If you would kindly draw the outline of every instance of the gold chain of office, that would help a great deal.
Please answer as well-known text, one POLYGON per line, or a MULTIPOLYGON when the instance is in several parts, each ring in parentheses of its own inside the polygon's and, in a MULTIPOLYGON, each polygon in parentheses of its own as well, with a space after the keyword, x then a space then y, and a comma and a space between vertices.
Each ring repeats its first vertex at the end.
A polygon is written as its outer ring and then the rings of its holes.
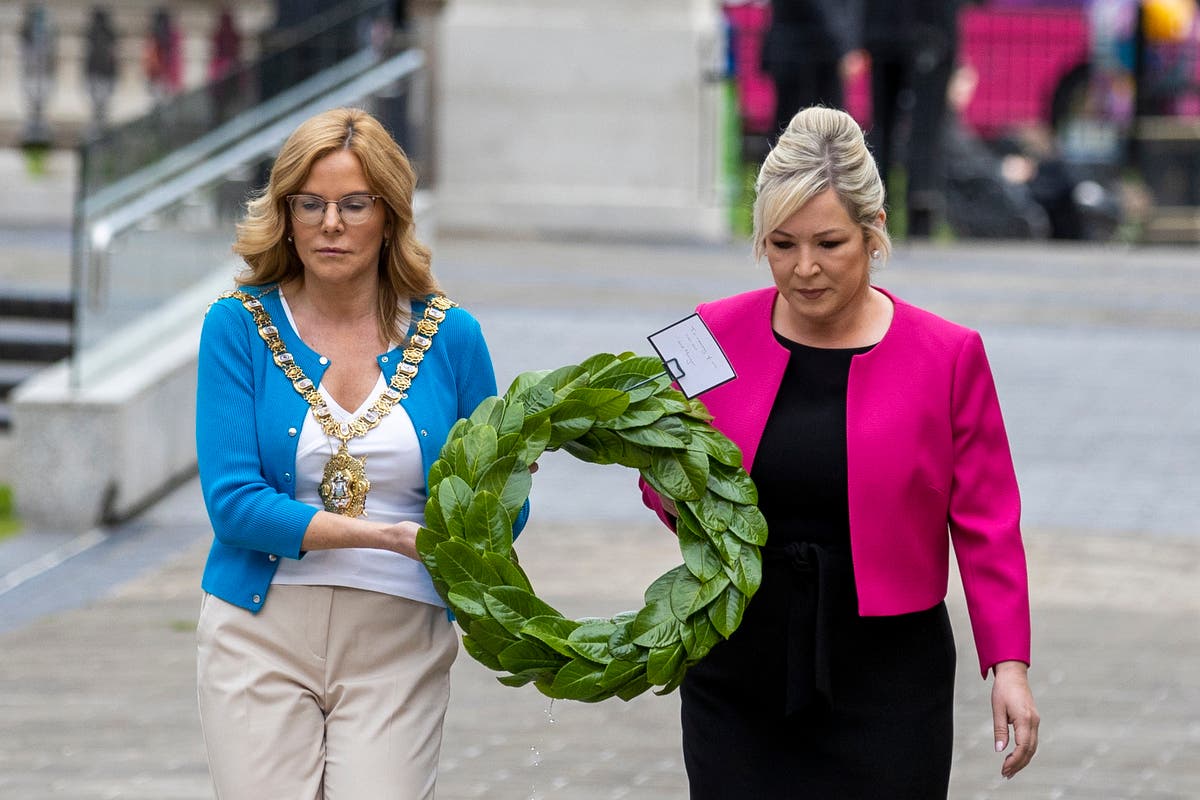
POLYGON ((406 395, 419 371, 419 366, 448 310, 457 304, 443 295, 435 294, 428 297, 423 315, 402 354, 402 359, 388 385, 362 415, 346 423, 336 420, 314 382, 307 377, 281 339, 277 328, 258 297, 241 290, 224 292, 218 299, 236 298, 252 316, 259 334, 271 352, 274 362, 309 405, 313 415, 325 434, 340 440, 340 445, 325 466, 319 490, 326 511, 350 517, 366 516, 366 499, 371 485, 365 470, 366 455, 358 459, 349 453, 349 440, 362 436, 377 426, 406 395))

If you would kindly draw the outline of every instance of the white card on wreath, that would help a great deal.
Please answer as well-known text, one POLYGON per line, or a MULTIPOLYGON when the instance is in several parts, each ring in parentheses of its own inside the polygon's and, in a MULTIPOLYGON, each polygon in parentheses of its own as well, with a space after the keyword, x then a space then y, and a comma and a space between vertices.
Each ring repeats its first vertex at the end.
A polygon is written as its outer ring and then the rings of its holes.
POLYGON ((653 347, 684 395, 690 399, 736 378, 734 369, 710 330, 698 314, 693 314, 647 337, 653 347))

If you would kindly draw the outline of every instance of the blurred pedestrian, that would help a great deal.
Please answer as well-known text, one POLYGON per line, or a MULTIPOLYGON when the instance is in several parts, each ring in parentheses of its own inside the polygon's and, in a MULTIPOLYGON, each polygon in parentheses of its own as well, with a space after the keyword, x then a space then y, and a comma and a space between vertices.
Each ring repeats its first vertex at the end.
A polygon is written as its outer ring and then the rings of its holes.
MULTIPOLYGON (((754 209, 753 252, 768 261, 775 285, 700 305, 698 310, 735 368, 738 378, 701 395, 715 426, 739 446, 769 528, 759 586, 734 634, 688 670, 681 687, 683 752, 693 800, 740 798, 843 798, 921 800, 946 798, 952 758, 956 647, 945 602, 951 545, 958 562, 982 675, 992 674, 991 707, 997 752, 1015 746, 1002 760, 1001 773, 1009 779, 1028 764, 1036 749, 1039 720, 1029 687, 1030 615, 1018 487, 995 387, 980 336, 871 285, 871 267, 884 261, 890 248, 882 182, 857 122, 840 110, 810 107, 797 113, 761 166, 754 209)), ((643 485, 644 499, 671 526, 683 511, 643 485)))
POLYGON ((143 68, 151 96, 155 104, 159 104, 180 91, 182 87, 182 41, 180 33, 167 9, 160 6, 153 12, 143 47, 143 68))
POLYGON ((240 65, 241 57, 241 34, 237 27, 233 13, 226 5, 219 10, 217 23, 212 32, 210 55, 208 67, 208 81, 216 81, 226 76, 240 65))
POLYGON ((969 65, 961 65, 954 71, 948 90, 948 106, 943 137, 944 186, 946 201, 946 220, 957 237, 969 238, 1046 239, 1051 233, 1050 220, 1030 188, 1030 181, 1038 172, 1038 163, 1020 153, 999 154, 971 128, 965 118, 966 109, 974 94, 978 81, 977 71, 969 65))
POLYGON ((771 21, 763 45, 762 68, 772 78, 776 92, 775 125, 771 133, 772 140, 781 133, 797 110, 812 105, 824 105, 839 108, 844 106, 844 83, 866 70, 866 56, 860 45, 860 0, 771 0, 771 21))
POLYGON ((898 159, 904 164, 905 196, 908 237, 929 237, 944 211, 940 163, 948 84, 954 67, 958 42, 957 20, 961 0, 863 0, 863 42, 870 58, 872 117, 867 139, 893 201, 897 200, 894 165, 898 159))
POLYGON ((93 6, 85 36, 86 41, 84 65, 85 79, 93 110, 91 134, 99 133, 107 124, 110 103, 115 87, 118 69, 117 36, 108 10, 100 6, 93 6))
POLYGON ((51 134, 45 119, 45 108, 53 87, 57 64, 57 33, 49 11, 43 3, 28 3, 25 8, 20 33, 22 49, 22 83, 30 109, 28 120, 23 136, 23 144, 31 146, 44 146, 50 144, 51 134))
POLYGON ((246 261, 240 288, 210 306, 200 338, 196 430, 200 481, 215 536, 202 580, 204 595, 197 634, 200 718, 216 793, 223 800, 433 797, 457 636, 415 545, 427 498, 427 476, 452 426, 497 390, 491 360, 477 320, 440 294, 428 251, 415 237, 413 202, 416 176, 403 152, 378 122, 360 109, 333 109, 303 122, 282 146, 263 192, 250 201, 233 250, 246 261))
POLYGON ((243 95, 239 71, 241 64, 241 48, 242 36, 238 29, 232 11, 226 6, 222 6, 219 12, 217 22, 212 33, 207 77, 214 106, 216 122, 222 122, 232 116, 232 107, 238 98, 243 95))

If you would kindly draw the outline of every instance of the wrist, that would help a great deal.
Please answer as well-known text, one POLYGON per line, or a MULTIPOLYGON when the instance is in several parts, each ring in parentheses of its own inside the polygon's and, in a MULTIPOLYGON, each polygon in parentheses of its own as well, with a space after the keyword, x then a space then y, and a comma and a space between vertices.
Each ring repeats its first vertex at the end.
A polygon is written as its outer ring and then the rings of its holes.
POLYGON ((1021 677, 1022 679, 1027 678, 1028 666, 1025 662, 1017 660, 1009 660, 1007 661, 1002 661, 992 665, 992 670, 994 677, 1021 677))

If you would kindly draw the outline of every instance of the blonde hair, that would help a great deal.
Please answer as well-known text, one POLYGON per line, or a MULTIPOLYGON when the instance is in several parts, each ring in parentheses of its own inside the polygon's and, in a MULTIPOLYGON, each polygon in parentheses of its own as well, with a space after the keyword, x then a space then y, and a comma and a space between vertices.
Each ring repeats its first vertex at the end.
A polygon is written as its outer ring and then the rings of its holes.
POLYGON ((376 119, 361 109, 339 108, 319 114, 302 123, 285 141, 274 163, 267 186, 247 203, 246 216, 238 226, 233 251, 244 259, 247 268, 236 277, 241 283, 255 285, 284 282, 302 277, 304 268, 294 248, 286 241, 290 223, 285 197, 300 190, 316 161, 340 149, 356 155, 367 181, 369 191, 380 196, 385 215, 385 242, 380 254, 377 320, 384 341, 404 342, 411 301, 439 290, 431 270, 431 252, 415 238, 413 203, 417 174, 402 149, 376 119))
POLYGON ((812 198, 831 188, 850 217, 861 226, 865 244, 873 239, 884 260, 891 253, 891 242, 885 226, 879 219, 885 203, 885 190, 875 162, 866 144, 861 128, 849 114, 836 109, 816 106, 803 109, 796 114, 767 156, 758 173, 753 211, 753 242, 755 259, 759 260, 766 254, 766 237, 812 198))

